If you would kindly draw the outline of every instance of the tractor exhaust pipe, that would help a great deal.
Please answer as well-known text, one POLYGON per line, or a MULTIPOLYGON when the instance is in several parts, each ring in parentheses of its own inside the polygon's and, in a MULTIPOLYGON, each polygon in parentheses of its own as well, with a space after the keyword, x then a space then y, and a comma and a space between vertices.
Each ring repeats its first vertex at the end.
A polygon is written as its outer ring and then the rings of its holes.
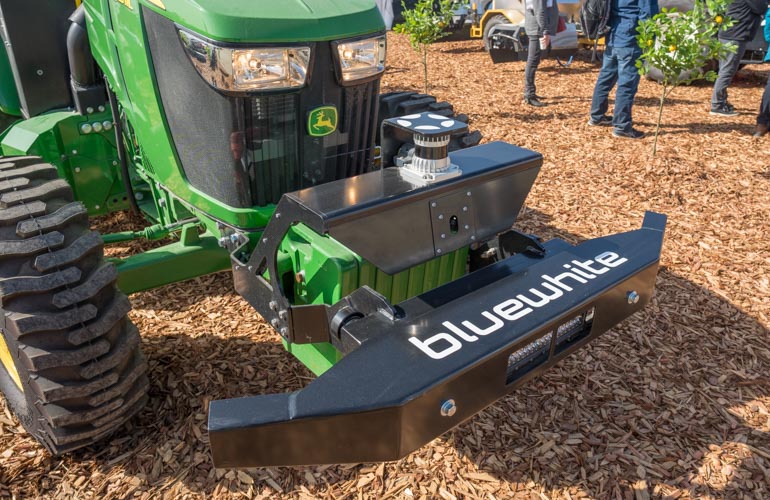
POLYGON ((67 52, 71 76, 70 83, 74 103, 78 112, 83 115, 94 113, 101 106, 103 111, 107 98, 104 84, 97 81, 96 67, 91 50, 85 22, 85 13, 84 6, 80 5, 69 19, 72 23, 67 34, 67 52))

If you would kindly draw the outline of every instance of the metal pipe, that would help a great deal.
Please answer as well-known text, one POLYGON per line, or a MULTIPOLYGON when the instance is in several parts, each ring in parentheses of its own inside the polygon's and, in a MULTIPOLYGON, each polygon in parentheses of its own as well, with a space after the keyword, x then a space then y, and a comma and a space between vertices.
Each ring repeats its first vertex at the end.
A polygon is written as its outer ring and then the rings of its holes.
POLYGON ((67 51, 72 81, 79 87, 88 87, 96 84, 96 71, 89 42, 85 21, 85 11, 82 5, 75 10, 75 11, 69 19, 72 23, 67 34, 67 51))

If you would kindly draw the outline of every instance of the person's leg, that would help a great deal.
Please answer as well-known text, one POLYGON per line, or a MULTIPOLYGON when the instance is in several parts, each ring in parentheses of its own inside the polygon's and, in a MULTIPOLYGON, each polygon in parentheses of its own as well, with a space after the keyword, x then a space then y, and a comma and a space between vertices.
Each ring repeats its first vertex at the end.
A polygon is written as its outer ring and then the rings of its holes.
POLYGON ((738 69, 742 57, 746 47, 746 42, 741 42, 725 40, 720 40, 735 47, 737 51, 729 53, 724 59, 719 61, 719 67, 718 76, 714 84, 711 102, 712 109, 727 105, 727 89, 738 69))
POLYGON ((535 99, 536 95, 535 74, 541 58, 540 40, 537 38, 530 38, 528 46, 528 55, 525 70, 524 99, 535 99))
POLYGON ((633 103, 638 87, 640 79, 640 75, 636 66, 636 62, 641 54, 641 50, 636 47, 615 48, 618 65, 618 77, 614 111, 613 118, 613 126, 616 131, 629 132, 632 128, 632 109, 633 103))
POLYGON ((617 60, 614 54, 614 49, 608 45, 604 52, 602 66, 594 88, 590 112, 590 116, 591 120, 598 122, 607 112, 609 104, 608 100, 610 92, 617 81, 618 76, 617 71, 617 60))
POLYGON ((761 101, 757 118, 757 124, 762 124, 770 126, 770 75, 769 73, 766 86, 763 93, 761 101))

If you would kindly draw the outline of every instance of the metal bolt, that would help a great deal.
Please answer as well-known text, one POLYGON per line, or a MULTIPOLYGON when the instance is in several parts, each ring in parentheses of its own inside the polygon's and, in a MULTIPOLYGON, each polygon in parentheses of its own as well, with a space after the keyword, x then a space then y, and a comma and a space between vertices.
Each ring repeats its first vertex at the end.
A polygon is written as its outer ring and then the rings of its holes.
POLYGON ((79 154, 78 153, 78 151, 76 150, 72 150, 72 154, 75 155, 79 154))
POLYGON ((93 130, 91 124, 85 123, 80 126, 80 132, 83 134, 90 134, 93 130))
POLYGON ((471 195, 473 194, 469 191, 465 194, 469 197, 473 196, 471 195))
POLYGON ((38 69, 36 72, 37 75, 39 76, 43 76, 44 72, 42 69, 38 69))
POLYGON ((442 253, 442 249, 438 248, 437 247, 436 252, 437 254, 441 254, 442 253))
POLYGON ((97 108, 99 112, 103 112, 105 111, 105 107, 103 105, 99 105, 98 108, 97 108))
POLYGON ((277 328, 278 327, 280 323, 278 319, 279 318, 273 318, 270 323, 275 328, 277 328))
POLYGON ((239 243, 239 235, 237 234, 233 234, 231 235, 230 236, 230 241, 235 244, 239 243))
POLYGON ((249 271, 253 271, 253 266, 249 265, 248 268, 249 271))
POLYGON ((445 239, 446 238, 446 234, 442 233, 441 236, 442 239, 445 239))
POLYGON ((305 281, 305 271, 303 270, 295 274, 295 280, 297 283, 301 283, 305 281))
POLYGON ((265 245, 268 241, 268 238, 266 237, 265 236, 262 240, 262 241, 265 245))
POLYGON ((75 173, 80 173, 81 169, 80 167, 77 167, 74 169, 75 173))
POLYGON ((635 291, 631 291, 627 293, 627 300, 628 304, 634 304, 638 303, 640 298, 639 294, 635 291))
POLYGON ((285 337, 288 335, 288 331, 289 332, 287 327, 282 327, 280 330, 280 334, 285 337))
POLYGON ((113 166, 117 166, 118 165, 118 161, 114 160, 113 160, 112 164, 113 166))
POLYGON ((465 206, 462 208, 463 212, 467 212, 468 211, 468 207, 466 206, 465 206))
POLYGON ((94 111, 95 110, 91 107, 87 107, 86 110, 87 114, 92 114, 94 111))
POLYGON ((95 209, 98 210, 100 209, 100 205, 95 205, 95 209))
POLYGON ((94 122, 92 125, 94 132, 100 133, 103 129, 103 127, 101 123, 99 122, 94 122))
POLYGON ((278 219, 281 217, 281 214, 277 212, 274 215, 275 218, 278 219))
POLYGON ((136 192, 135 194, 135 198, 138 202, 139 201, 143 200, 144 196, 145 195, 141 192, 136 192))
POLYGON ((470 241, 475 241, 476 239, 475 235, 471 235, 470 239, 472 240, 470 241))
POLYGON ((444 215, 443 214, 439 214, 438 217, 439 220, 443 220, 444 219, 444 215))
POLYGON ((282 310, 279 312, 279 316, 282 320, 286 321, 288 317, 287 311, 286 310, 282 310))
POLYGON ((452 398, 443 402, 440 409, 442 416, 449 417, 453 416, 457 412, 457 407, 455 402, 452 398))
POLYGON ((113 127, 113 123, 110 121, 105 121, 102 123, 104 130, 108 131, 112 129, 113 127))
POLYGON ((269 304, 269 308, 274 311, 277 310, 278 305, 276 301, 270 301, 269 304))
POLYGON ((159 206, 163 207, 167 206, 165 205, 167 204, 165 199, 162 198, 158 200, 158 202, 159 206))
POLYGON ((437 204, 436 202, 432 202, 431 205, 431 207, 435 208, 436 206, 437 208, 437 204))
POLYGON ((464 229, 467 230, 471 229, 470 228, 470 227, 467 223, 465 226, 464 224, 464 229))
POLYGON ((228 240, 226 237, 222 237, 218 239, 218 245, 223 248, 224 248, 227 246, 228 240))

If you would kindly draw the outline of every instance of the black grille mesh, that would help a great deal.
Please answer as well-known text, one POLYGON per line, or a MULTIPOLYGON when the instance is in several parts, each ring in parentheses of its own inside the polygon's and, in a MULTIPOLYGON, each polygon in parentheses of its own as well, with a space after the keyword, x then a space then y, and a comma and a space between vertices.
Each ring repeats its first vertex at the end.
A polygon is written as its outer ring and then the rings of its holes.
POLYGON ((293 94, 274 94, 255 97, 228 97, 211 88, 200 76, 184 51, 174 23, 151 10, 144 9, 143 13, 160 96, 175 148, 185 175, 192 186, 230 206, 244 208, 277 203, 283 193, 363 173, 372 169, 379 87, 379 80, 342 88, 336 81, 330 43, 318 43, 313 46, 314 56, 307 87, 293 94), (308 112, 322 105, 334 105, 339 111, 338 130, 327 137, 310 137, 306 130, 308 112))

